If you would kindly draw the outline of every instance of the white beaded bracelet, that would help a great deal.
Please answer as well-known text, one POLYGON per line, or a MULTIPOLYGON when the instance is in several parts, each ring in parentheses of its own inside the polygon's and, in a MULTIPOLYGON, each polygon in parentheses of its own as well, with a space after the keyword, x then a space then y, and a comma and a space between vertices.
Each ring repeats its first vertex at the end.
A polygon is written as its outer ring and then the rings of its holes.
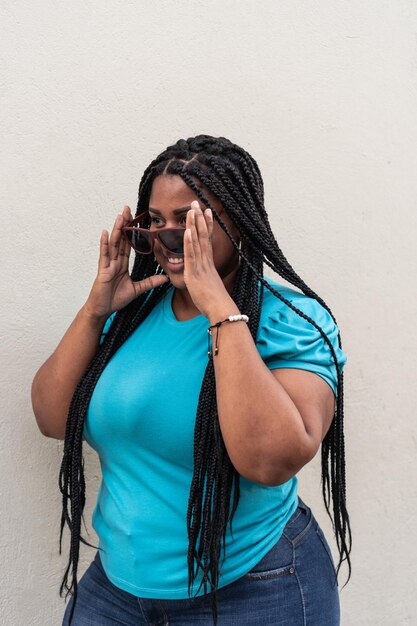
POLYGON ((208 328, 208 357, 211 358, 212 354, 210 342, 212 334, 212 329, 216 328, 216 343, 214 351, 214 355, 217 355, 218 351, 218 342, 219 328, 224 322, 228 322, 243 321, 247 323, 249 321, 249 317, 244 314, 236 314, 229 316, 223 320, 213 325, 208 328))

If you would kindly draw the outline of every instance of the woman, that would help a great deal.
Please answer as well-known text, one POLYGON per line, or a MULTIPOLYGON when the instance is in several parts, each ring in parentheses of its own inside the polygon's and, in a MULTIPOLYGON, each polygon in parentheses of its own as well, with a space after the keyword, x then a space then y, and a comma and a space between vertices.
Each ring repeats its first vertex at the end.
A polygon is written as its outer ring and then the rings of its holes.
POLYGON ((87 300, 53 354, 37 372, 32 387, 32 401, 39 428, 44 435, 66 440, 59 480, 63 501, 60 541, 66 522, 71 531, 70 557, 59 593, 72 593, 63 624, 185 624, 325 626, 339 624, 340 609, 337 575, 343 559, 350 565, 351 533, 346 504, 343 423, 343 367, 346 361, 336 321, 326 303, 300 279, 282 253, 271 230, 264 206, 263 182, 257 163, 246 151, 223 137, 200 135, 167 147, 146 169, 141 180, 135 221, 127 206, 116 219, 111 235, 102 231, 97 276, 87 300), (77 585, 79 541, 94 548, 80 534, 85 498, 82 447, 83 438, 98 452, 103 476, 92 521, 100 541, 94 559, 77 585), (297 472, 315 456, 321 444, 323 498, 328 512, 332 496, 334 526, 340 558, 336 572, 329 546, 311 510, 297 494, 297 472), (290 288, 263 276, 264 263, 301 291, 290 288), (129 257, 132 246, 136 253, 133 271, 129 276, 129 257), (72 583, 67 584, 72 565, 72 583))

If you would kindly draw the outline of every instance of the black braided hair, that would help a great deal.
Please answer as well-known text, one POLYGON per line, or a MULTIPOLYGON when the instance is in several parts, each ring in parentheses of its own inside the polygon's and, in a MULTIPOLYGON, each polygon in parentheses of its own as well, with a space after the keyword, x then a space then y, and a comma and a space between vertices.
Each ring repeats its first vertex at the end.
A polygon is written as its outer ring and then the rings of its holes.
MULTIPOLYGON (((283 254, 272 232, 264 205, 264 189, 261 173, 255 160, 243 149, 226 138, 207 135, 199 135, 186 140, 181 139, 164 150, 144 171, 139 187, 136 216, 147 211, 153 180, 160 175, 179 175, 206 207, 212 208, 213 216, 237 249, 241 259, 232 294, 237 306, 249 316, 249 328, 255 342, 265 287, 319 331, 328 346, 337 370, 338 392, 335 411, 331 425, 321 445, 322 474, 321 478, 323 499, 335 533, 339 554, 337 576, 343 560, 347 560, 349 571, 348 582, 351 575, 351 530, 346 504, 345 458, 343 421, 344 413, 343 378, 333 346, 324 331, 309 317, 281 295, 264 278, 263 269, 264 263, 306 295, 315 299, 335 318, 327 305, 296 273, 283 254), (217 197, 241 235, 241 248, 237 243, 203 192, 205 188, 217 197), (333 502, 333 519, 330 510, 330 494, 333 502)), ((199 396, 194 435, 194 464, 186 519, 189 542, 188 553, 188 596, 200 568, 205 595, 209 583, 213 623, 217 625, 217 594, 221 546, 224 560, 227 523, 232 527, 232 521, 239 502, 239 474, 230 461, 221 433, 217 412, 213 356, 208 361, 199 396)), ((84 421, 93 390, 104 368, 114 353, 143 321, 171 285, 166 283, 141 295, 117 313, 103 341, 77 386, 70 405, 66 429, 63 457, 58 483, 63 497, 60 537, 60 555, 65 522, 71 531, 69 562, 60 589, 61 598, 64 590, 74 595, 69 621, 71 625, 77 594, 77 572, 80 542, 97 549, 80 535, 85 501, 84 463, 82 453, 82 438, 84 421), (68 585, 69 571, 72 564, 72 583, 68 585)), ((137 254, 131 276, 136 281, 163 272, 152 255, 137 254)), ((338 345, 342 348, 339 330, 338 345)))

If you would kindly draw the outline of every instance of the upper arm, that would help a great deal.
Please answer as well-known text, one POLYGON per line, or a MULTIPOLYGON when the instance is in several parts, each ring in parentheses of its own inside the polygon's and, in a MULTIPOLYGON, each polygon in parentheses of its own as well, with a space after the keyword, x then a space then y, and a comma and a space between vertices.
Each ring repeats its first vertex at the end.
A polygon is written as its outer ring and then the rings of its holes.
POLYGON ((308 446, 309 450, 307 462, 315 456, 331 424, 335 410, 335 395, 329 384, 319 375, 308 370, 291 368, 281 368, 277 369, 271 369, 271 373, 279 382, 291 398, 302 418, 308 438, 308 446))

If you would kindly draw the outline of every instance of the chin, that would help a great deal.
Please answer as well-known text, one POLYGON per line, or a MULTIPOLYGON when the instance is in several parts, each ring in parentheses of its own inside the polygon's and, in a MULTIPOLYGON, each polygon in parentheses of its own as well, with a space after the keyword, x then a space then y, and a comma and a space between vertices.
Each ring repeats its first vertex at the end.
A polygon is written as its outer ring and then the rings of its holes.
POLYGON ((184 278, 183 272, 179 273, 176 273, 167 271, 165 272, 169 279, 172 285, 177 289, 186 289, 186 286, 184 278))

